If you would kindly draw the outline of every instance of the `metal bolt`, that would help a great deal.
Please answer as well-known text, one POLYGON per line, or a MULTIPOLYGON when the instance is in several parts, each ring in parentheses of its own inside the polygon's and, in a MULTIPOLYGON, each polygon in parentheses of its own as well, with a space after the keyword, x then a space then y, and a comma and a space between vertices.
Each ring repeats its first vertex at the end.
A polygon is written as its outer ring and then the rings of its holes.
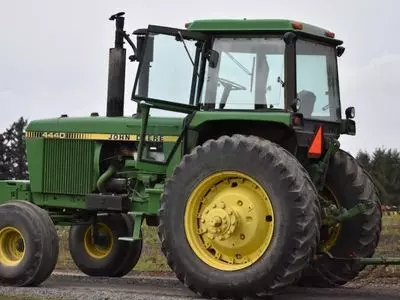
POLYGON ((240 237, 243 241, 245 239, 245 235, 243 234, 241 234, 240 237))
POLYGON ((243 204, 244 203, 240 200, 238 200, 237 203, 238 206, 242 206, 243 204))
POLYGON ((267 222, 272 222, 272 216, 271 215, 267 215, 266 218, 265 218, 267 222))
POLYGON ((236 258, 239 259, 243 258, 242 257, 241 254, 236 254, 236 258))
POLYGON ((219 206, 220 208, 224 209, 226 207, 225 203, 221 202, 220 201, 219 206))
POLYGON ((216 208, 218 206, 215 204, 213 204, 212 208, 216 208))

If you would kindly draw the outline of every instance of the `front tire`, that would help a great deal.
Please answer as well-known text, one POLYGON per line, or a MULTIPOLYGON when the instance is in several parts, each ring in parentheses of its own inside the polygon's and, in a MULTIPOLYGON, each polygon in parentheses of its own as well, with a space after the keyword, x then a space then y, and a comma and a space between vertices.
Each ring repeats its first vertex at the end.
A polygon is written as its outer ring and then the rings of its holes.
MULTIPOLYGON (((110 277, 122 277, 132 271, 139 261, 142 252, 143 246, 143 239, 131 242, 123 242, 124 252, 120 255, 126 255, 120 266, 110 277)), ((129 229, 129 232, 128 236, 132 236, 133 234, 135 224, 133 219, 128 215, 123 214, 123 217, 129 229)), ((143 233, 141 229, 141 235, 143 238, 143 233)))
POLYGON ((288 152, 276 144, 259 138, 235 135, 231 137, 223 136, 216 140, 209 140, 204 145, 196 147, 191 154, 185 156, 166 184, 161 201, 159 233, 163 252, 167 259, 169 265, 181 282, 203 297, 237 298, 271 292, 291 284, 296 280, 315 252, 319 239, 320 218, 316 191, 308 174, 296 159, 288 152))
POLYGON ((97 277, 97 276, 110 277, 118 270, 126 257, 128 248, 125 241, 119 241, 118 238, 129 236, 130 232, 129 226, 123 216, 119 214, 113 215, 97 216, 97 225, 99 235, 102 239, 101 243, 92 243, 91 236, 92 224, 76 225, 70 227, 69 238, 69 248, 72 259, 78 268, 87 275, 97 277))
POLYGON ((0 206, 0 282, 2 285, 19 286, 36 286, 43 282, 50 274, 56 264, 58 251, 58 238, 55 231, 54 225, 47 214, 40 208, 26 201, 11 201, 0 206))

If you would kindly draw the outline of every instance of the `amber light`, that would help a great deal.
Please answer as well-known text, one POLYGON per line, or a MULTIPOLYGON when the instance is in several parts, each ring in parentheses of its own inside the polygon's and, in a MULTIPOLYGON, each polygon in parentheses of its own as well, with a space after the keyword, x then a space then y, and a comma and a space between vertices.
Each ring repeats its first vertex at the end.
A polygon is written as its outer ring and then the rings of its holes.
POLYGON ((328 31, 326 31, 325 34, 327 37, 334 38, 335 37, 335 33, 328 31))
POLYGON ((298 30, 302 30, 303 28, 303 24, 299 22, 292 22, 292 28, 298 30))

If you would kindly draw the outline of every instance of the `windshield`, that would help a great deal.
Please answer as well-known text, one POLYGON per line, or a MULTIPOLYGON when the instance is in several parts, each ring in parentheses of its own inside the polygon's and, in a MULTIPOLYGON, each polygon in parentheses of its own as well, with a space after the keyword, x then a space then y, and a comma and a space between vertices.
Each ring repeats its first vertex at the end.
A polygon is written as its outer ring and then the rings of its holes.
POLYGON ((283 88, 284 72, 284 56, 285 44, 281 38, 268 37, 270 38, 216 38, 213 45, 213 49, 219 53, 220 57, 217 67, 214 69, 207 67, 205 81, 205 85, 202 91, 201 102, 205 108, 219 109, 243 109, 252 110, 260 108, 284 108, 284 92, 283 88))
POLYGON ((340 120, 341 116, 340 108, 338 80, 335 47, 329 46, 309 41, 299 39, 296 44, 297 57, 297 89, 298 97, 301 101, 300 112, 303 113, 304 118, 315 119, 330 121, 335 121, 340 120))

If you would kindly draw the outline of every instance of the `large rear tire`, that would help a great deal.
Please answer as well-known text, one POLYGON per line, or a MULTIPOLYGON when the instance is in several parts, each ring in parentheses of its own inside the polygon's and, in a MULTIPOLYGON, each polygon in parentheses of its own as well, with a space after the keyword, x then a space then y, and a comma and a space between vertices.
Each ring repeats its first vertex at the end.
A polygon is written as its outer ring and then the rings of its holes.
POLYGON ((163 251, 171 268, 179 280, 189 288, 203 297, 230 298, 238 298, 266 293, 270 294, 294 282, 315 253, 319 239, 320 215, 316 190, 308 174, 296 159, 283 148, 271 142, 259 138, 234 135, 233 137, 223 136, 216 140, 210 140, 201 146, 196 147, 190 154, 185 156, 166 183, 161 201, 159 235, 163 251))
MULTIPOLYGON (((332 159, 327 175, 326 182, 326 187, 324 196, 331 199, 340 206, 349 209, 362 201, 372 202, 373 206, 364 213, 342 223, 334 228, 330 228, 330 233, 323 226, 321 234, 321 251, 323 247, 335 257, 348 257, 352 256, 363 257, 372 257, 378 244, 381 230, 381 214, 379 197, 372 181, 363 169, 351 155, 340 149, 332 159)), ((343 285, 352 280, 364 269, 365 265, 356 263, 331 261, 327 256, 322 256, 311 263, 310 267, 306 269, 299 283, 301 286, 322 287, 333 287, 343 285)))

